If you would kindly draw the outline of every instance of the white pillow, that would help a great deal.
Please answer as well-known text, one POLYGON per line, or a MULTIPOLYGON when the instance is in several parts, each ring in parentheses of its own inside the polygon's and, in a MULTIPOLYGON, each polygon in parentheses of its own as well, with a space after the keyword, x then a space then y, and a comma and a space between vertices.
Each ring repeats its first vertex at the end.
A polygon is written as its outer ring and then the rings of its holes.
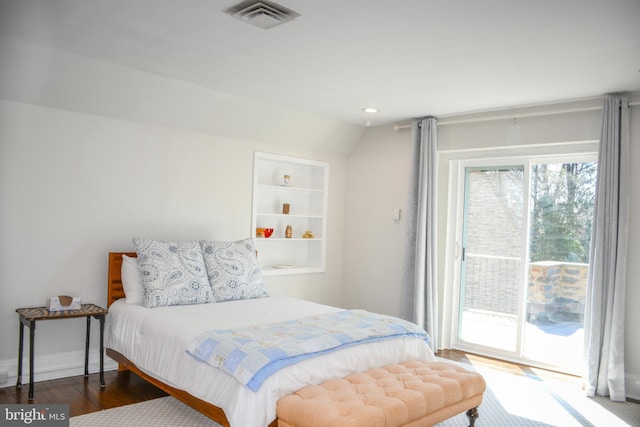
POLYGON ((144 306, 150 308, 164 306, 208 303, 213 301, 213 293, 208 280, 201 247, 197 240, 181 242, 167 242, 157 241, 141 238, 134 238, 133 242, 138 256, 138 263, 142 276, 144 291, 144 306))
POLYGON ((224 241, 200 241, 209 282, 213 291, 213 297, 215 302, 268 297, 263 280, 263 276, 258 263, 252 237, 242 240, 230 242, 224 241))
POLYGON ((144 287, 142 279, 142 274, 139 267, 137 259, 123 254, 122 258, 123 258, 121 273, 121 279, 127 303, 136 304, 140 305, 144 303, 144 287))

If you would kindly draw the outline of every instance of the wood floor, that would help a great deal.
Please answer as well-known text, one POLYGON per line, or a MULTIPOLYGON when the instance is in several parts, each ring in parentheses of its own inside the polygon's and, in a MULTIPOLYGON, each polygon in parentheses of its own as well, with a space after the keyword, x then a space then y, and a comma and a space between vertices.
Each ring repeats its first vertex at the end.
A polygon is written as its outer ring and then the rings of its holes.
POLYGON ((34 386, 34 398, 31 403, 28 399, 29 384, 24 384, 19 388, 12 386, 0 388, 0 403, 21 403, 48 404, 61 403, 70 404, 70 417, 101 410, 126 405, 165 396, 166 393, 129 371, 108 371, 104 373, 106 388, 100 388, 99 374, 90 374, 86 379, 83 375, 47 381, 36 382, 34 386))
MULTIPOLYGON (((42 404, 65 403, 70 405, 70 416, 74 416, 166 396, 164 392, 128 371, 107 371, 105 375, 106 388, 100 389, 99 374, 92 374, 87 378, 80 376, 39 382, 35 383, 33 403, 28 401, 28 384, 18 388, 11 386, 0 389, 0 403, 29 403, 42 404)), ((484 364, 524 376, 537 375, 551 375, 557 377, 563 377, 569 380, 576 380, 576 377, 545 371, 524 366, 453 350, 441 350, 436 354, 441 357, 460 362, 470 362, 484 364)))

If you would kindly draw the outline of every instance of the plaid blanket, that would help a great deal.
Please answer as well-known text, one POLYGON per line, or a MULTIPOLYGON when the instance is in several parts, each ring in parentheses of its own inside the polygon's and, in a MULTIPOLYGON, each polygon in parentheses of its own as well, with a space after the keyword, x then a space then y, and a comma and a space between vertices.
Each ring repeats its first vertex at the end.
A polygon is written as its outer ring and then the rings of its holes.
POLYGON ((307 317, 295 320, 259 325, 236 329, 212 330, 201 334, 192 340, 186 351, 196 359, 223 370, 254 391, 258 390, 264 381, 280 369, 305 359, 356 344, 409 336, 423 338, 428 344, 431 338, 423 329, 412 323, 394 317, 377 314, 361 310, 345 310, 332 313, 307 317))

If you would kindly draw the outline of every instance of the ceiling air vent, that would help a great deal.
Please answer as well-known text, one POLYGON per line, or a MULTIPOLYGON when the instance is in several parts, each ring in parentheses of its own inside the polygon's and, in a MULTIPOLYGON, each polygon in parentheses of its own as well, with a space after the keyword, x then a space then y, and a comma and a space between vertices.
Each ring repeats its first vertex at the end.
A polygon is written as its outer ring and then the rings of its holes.
POLYGON ((300 14, 283 6, 270 1, 262 0, 258 1, 254 0, 248 0, 240 3, 225 10, 225 13, 250 24, 260 28, 267 29, 290 21, 300 16, 300 14))

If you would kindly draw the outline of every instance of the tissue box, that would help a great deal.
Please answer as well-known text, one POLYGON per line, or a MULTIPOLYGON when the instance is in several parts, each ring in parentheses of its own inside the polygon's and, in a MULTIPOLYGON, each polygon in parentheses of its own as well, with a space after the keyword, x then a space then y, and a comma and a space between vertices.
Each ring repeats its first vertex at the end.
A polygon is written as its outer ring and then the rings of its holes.
POLYGON ((81 297, 59 296, 53 297, 47 297, 47 307, 49 311, 77 310, 81 308, 81 297))

